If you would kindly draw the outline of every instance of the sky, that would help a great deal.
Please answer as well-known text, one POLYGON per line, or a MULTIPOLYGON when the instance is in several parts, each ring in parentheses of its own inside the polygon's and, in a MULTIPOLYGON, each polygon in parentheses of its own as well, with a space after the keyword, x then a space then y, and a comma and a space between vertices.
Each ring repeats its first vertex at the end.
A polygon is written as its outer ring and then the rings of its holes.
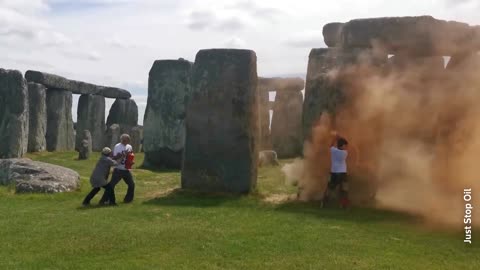
MULTIPOLYGON (((310 48, 326 47, 321 33, 324 24, 331 22, 346 22, 352 19, 373 17, 431 15, 439 19, 462 21, 473 25, 480 24, 480 0, 337 0, 333 1, 311 0, 230 0, 35 0, 0 0, 0 68, 17 69, 24 72, 30 69, 48 72, 74 79, 98 84, 125 88, 131 92, 139 107, 140 123, 145 109, 148 84, 148 73, 154 60, 184 58, 193 62, 198 50, 209 48, 238 48, 255 50, 257 57, 258 76, 305 76, 310 48)), ((108 107, 114 100, 107 100, 108 107)))

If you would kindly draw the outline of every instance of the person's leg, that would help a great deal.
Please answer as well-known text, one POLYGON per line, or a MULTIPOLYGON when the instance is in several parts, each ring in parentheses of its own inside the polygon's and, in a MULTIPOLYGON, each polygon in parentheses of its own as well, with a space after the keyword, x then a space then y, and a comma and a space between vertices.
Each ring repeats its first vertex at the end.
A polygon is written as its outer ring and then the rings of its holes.
POLYGON ((116 200, 115 195, 113 191, 112 187, 109 183, 102 188, 105 188, 105 193, 108 199, 110 205, 116 205, 116 200))
POLYGON ((82 204, 85 205, 89 205, 91 200, 100 190, 100 188, 93 188, 88 194, 85 198, 82 204))
POLYGON ((346 173, 341 175, 340 194, 340 205, 345 208, 350 206, 350 201, 348 195, 348 186, 347 175, 346 173))
POLYGON ((123 179, 127 185, 128 187, 126 195, 124 199, 125 204, 126 203, 129 203, 133 201, 134 197, 135 185, 132 174, 131 173, 129 170, 127 170, 123 172, 123 179))
POLYGON ((120 170, 116 169, 114 169, 112 175, 111 180, 108 184, 110 188, 109 191, 111 192, 107 192, 107 190, 105 190, 104 194, 101 200, 100 199, 100 204, 104 204, 110 200, 112 197, 114 201, 115 199, 115 195, 114 191, 115 187, 121 179, 122 177, 120 170))
POLYGON ((336 190, 335 189, 337 185, 337 174, 333 173, 331 173, 330 180, 328 183, 324 193, 323 200, 322 202, 324 206, 327 202, 328 204, 329 197, 332 190, 336 190))

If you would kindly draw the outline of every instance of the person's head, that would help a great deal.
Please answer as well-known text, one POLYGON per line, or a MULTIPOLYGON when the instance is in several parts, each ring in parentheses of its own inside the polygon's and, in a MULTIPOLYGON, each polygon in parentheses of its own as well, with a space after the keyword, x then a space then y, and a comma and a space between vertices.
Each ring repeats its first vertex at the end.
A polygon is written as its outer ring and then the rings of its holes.
POLYGON ((112 151, 109 147, 105 147, 104 149, 103 147, 102 154, 102 155, 106 156, 110 156, 112 152, 112 151))
POLYGON ((345 150, 346 149, 348 145, 348 141, 344 138, 339 138, 337 141, 337 148, 341 150, 345 150))
POLYGON ((120 142, 124 145, 126 145, 130 143, 130 136, 127 134, 122 134, 120 137, 120 142))

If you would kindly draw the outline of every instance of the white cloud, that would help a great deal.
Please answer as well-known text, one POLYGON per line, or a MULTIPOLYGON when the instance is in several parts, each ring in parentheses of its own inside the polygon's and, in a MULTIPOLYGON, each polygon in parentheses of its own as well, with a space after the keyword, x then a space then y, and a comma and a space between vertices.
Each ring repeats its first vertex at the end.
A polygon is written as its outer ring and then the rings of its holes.
POLYGON ((226 48, 246 48, 246 42, 242 39, 238 37, 235 36, 230 38, 224 43, 226 48))
POLYGON ((45 11, 49 9, 47 3, 43 0, 0 0, 0 8, 14 10, 18 12, 31 13, 35 13, 41 11, 45 11))
POLYGON ((309 31, 304 31, 297 33, 296 33, 286 40, 285 42, 288 46, 296 48, 310 48, 323 47, 325 46, 322 31, 318 30, 311 30, 309 31))
POLYGON ((116 35, 109 38, 105 39, 106 44, 109 46, 119 49, 128 49, 130 50, 146 48, 153 48, 152 44, 148 43, 144 43, 131 39, 126 38, 122 38, 116 35))
POLYGON ((214 13, 207 11, 194 11, 189 15, 189 20, 187 24, 190 29, 195 30, 204 30, 210 27, 215 23, 217 19, 214 13))
POLYGON ((237 17, 232 17, 230 18, 229 18, 219 21, 217 26, 215 28, 221 31, 230 32, 238 31, 243 29, 246 27, 246 23, 241 19, 237 17))

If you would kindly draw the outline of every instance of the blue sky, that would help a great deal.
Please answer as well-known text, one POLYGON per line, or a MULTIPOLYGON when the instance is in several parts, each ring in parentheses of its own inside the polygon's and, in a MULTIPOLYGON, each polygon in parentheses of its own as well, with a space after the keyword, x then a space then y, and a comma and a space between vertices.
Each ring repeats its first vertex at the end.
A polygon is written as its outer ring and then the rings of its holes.
POLYGON ((258 73, 262 76, 275 76, 293 74, 305 74, 310 48, 325 47, 321 33, 324 24, 335 21, 345 22, 352 19, 368 17, 430 15, 442 19, 463 21, 472 24, 480 24, 480 2, 473 0, 406 0, 398 1, 376 0, 341 0, 331 1, 309 0, 265 0, 259 1, 245 0, 72 0, 0 0, 0 63, 1 68, 25 70, 32 69, 54 73, 70 78, 129 89, 142 104, 146 93, 149 69, 155 60, 184 58, 193 61, 199 49, 227 47, 252 49, 256 51, 258 60, 258 73))

